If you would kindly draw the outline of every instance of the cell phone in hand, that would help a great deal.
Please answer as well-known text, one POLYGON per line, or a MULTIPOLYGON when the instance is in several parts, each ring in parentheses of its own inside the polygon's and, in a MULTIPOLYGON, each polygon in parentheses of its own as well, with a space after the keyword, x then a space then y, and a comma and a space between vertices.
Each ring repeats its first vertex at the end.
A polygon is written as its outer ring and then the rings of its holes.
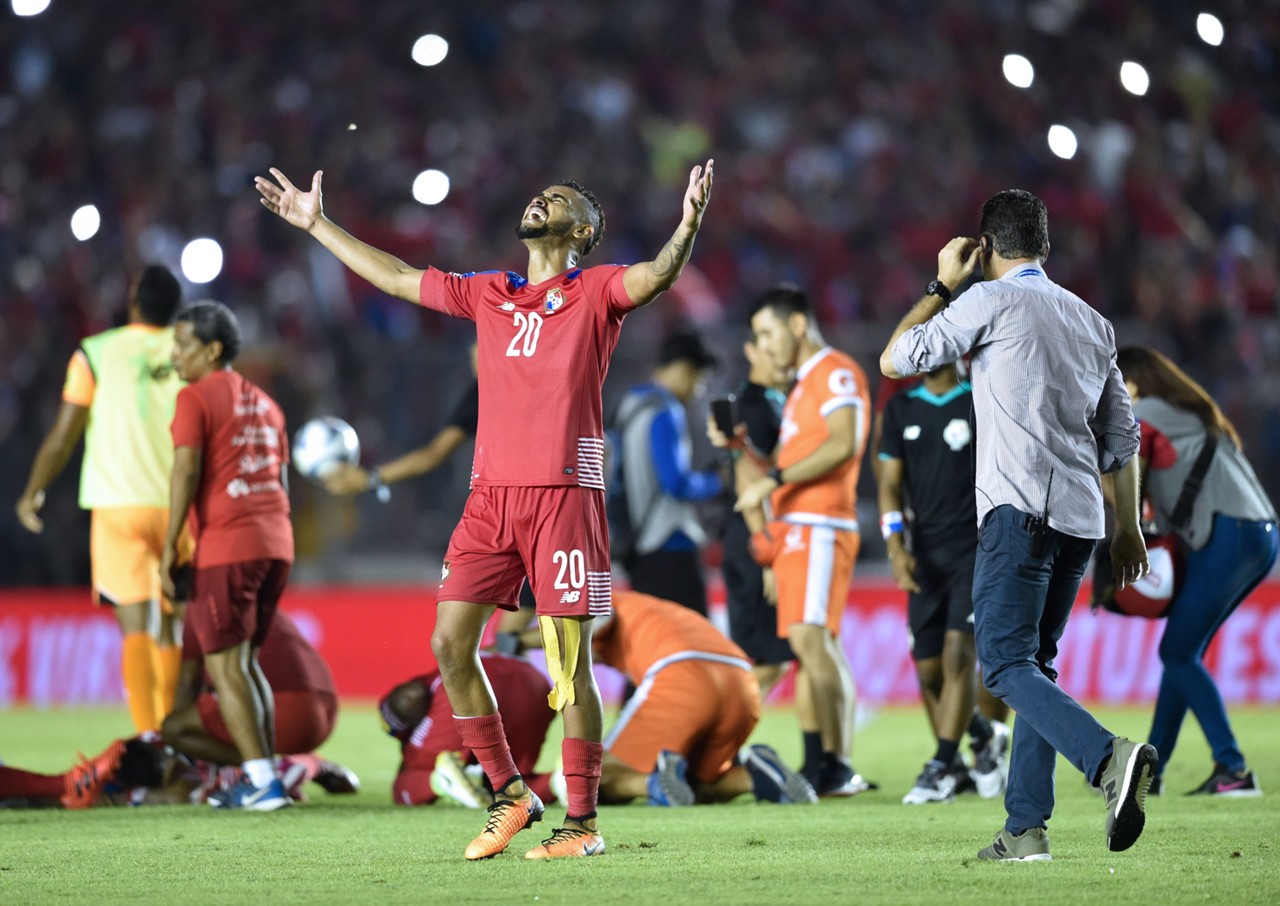
POLYGON ((714 422, 719 431, 729 438, 734 438, 736 427, 735 397, 731 394, 726 396, 713 398, 710 402, 710 411, 714 422))

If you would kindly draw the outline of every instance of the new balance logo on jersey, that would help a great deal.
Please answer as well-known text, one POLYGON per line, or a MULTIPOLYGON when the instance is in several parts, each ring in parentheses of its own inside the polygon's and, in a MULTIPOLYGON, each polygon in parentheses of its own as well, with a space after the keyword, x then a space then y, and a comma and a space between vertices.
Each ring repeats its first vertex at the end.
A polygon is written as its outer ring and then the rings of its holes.
POLYGON ((498 308, 502 311, 512 311, 516 308, 515 304, 509 301, 507 301, 502 303, 498 308))
POLYGON ((574 590, 575 591, 567 591, 563 593, 559 603, 563 604, 575 604, 579 602, 582 592, 574 590))

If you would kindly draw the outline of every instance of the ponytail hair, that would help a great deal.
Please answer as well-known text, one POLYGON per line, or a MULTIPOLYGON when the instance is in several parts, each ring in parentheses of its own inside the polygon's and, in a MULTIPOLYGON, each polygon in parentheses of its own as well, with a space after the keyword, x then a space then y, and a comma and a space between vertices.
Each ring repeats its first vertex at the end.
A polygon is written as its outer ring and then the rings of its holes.
POLYGON ((1240 450, 1241 442, 1237 431, 1232 423, 1204 389, 1162 353, 1147 347, 1131 346, 1118 349, 1117 364, 1125 380, 1135 383, 1140 396, 1158 398, 1172 405, 1193 412, 1209 431, 1220 437, 1226 437, 1240 450))

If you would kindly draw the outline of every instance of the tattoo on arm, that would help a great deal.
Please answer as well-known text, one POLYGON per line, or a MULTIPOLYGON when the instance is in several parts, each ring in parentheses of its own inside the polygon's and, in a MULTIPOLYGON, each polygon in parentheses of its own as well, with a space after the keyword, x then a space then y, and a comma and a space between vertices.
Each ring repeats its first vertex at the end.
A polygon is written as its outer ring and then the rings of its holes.
POLYGON ((686 262, 690 245, 689 240, 673 236, 651 264, 650 269, 652 275, 660 279, 670 277, 678 273, 686 262))

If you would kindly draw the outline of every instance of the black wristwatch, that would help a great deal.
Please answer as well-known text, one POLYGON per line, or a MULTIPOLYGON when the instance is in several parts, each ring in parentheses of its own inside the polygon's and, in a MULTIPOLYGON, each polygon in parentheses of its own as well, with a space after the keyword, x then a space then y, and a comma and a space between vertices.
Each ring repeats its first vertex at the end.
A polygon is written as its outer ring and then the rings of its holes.
POLYGON ((775 467, 770 469, 767 476, 774 480, 776 484, 780 486, 784 483, 782 479, 782 469, 775 467))
POLYGON ((926 296, 936 296, 940 298, 945 302, 949 302, 952 296, 952 291, 943 283, 939 280, 935 279, 926 286, 925 293, 926 296))

